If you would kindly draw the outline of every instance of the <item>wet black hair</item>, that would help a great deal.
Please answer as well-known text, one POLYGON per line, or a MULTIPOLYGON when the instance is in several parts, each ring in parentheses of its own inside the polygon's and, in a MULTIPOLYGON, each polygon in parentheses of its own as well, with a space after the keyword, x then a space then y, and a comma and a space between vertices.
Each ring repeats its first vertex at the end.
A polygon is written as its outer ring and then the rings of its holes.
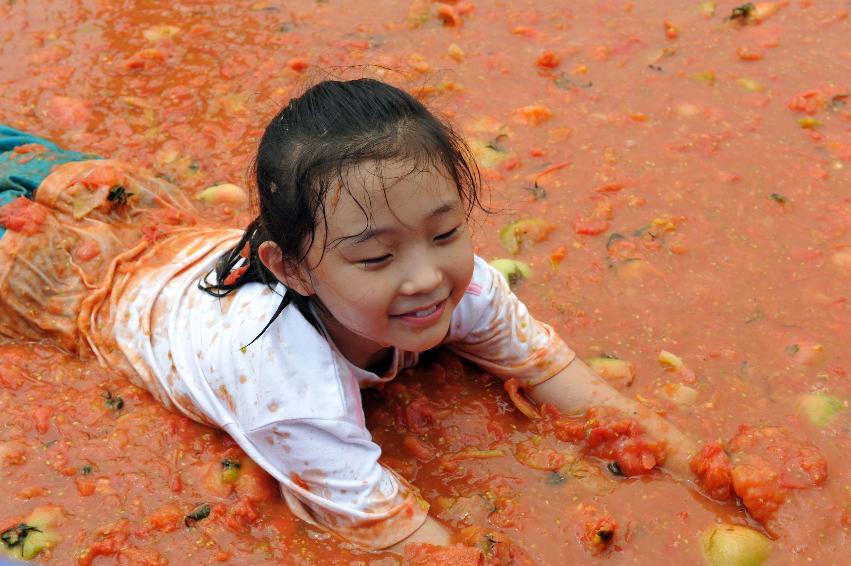
MULTIPOLYGON (((404 161, 414 164, 413 170, 428 167, 443 171, 455 184, 467 215, 481 205, 479 198, 481 179, 476 163, 467 145, 448 123, 439 119, 414 97, 400 89, 377 80, 365 78, 347 81, 327 80, 314 85, 288 103, 271 121, 263 134, 253 167, 259 214, 248 226, 239 242, 219 259, 214 269, 199 284, 199 289, 222 298, 248 282, 260 282, 273 288, 279 281, 259 260, 258 249, 263 242, 272 241, 280 247, 285 261, 302 263, 314 242, 319 221, 327 224, 325 200, 330 187, 341 186, 351 193, 344 176, 353 167, 365 162, 404 161)), ((287 288, 275 313, 257 337, 261 336, 286 307, 293 304, 313 325, 318 326, 309 309, 309 298, 287 288)))

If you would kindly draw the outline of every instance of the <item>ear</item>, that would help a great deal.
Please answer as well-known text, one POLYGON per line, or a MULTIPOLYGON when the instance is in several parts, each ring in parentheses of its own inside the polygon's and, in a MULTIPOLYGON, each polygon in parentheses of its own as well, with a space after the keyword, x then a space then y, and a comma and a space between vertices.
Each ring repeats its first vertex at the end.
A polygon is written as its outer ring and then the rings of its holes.
POLYGON ((305 271, 302 266, 283 259, 283 255, 280 248, 276 243, 267 240, 261 244, 258 250, 258 257, 265 267, 274 274, 277 279, 289 288, 303 296, 310 296, 314 294, 313 287, 305 271))

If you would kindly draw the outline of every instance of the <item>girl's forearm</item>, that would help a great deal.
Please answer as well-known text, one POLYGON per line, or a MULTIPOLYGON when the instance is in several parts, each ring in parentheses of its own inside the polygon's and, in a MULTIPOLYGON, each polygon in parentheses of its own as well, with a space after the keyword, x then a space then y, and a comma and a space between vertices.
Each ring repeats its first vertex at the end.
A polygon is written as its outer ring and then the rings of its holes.
POLYGON ((550 379, 536 386, 531 392, 532 398, 541 403, 548 403, 567 414, 581 412, 595 406, 604 406, 614 408, 638 421, 651 437, 666 442, 668 455, 663 467, 680 477, 685 478, 690 477, 689 462, 697 449, 694 442, 670 423, 645 406, 622 395, 592 370, 583 362, 577 358, 559 373, 550 379))

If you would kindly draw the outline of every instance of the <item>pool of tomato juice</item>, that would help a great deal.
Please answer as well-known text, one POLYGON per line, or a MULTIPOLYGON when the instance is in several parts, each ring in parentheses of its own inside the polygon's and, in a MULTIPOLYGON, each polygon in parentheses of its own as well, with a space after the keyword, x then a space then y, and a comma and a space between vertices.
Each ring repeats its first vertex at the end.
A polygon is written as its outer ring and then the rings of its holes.
MULTIPOLYGON (((388 464, 421 488, 434 514, 462 540, 489 550, 508 541, 534 564, 700 562, 702 531, 720 522, 749 525, 774 538, 768 563, 841 563, 848 540, 851 475, 848 470, 851 343, 851 64, 849 6, 844 0, 767 2, 747 10, 730 1, 451 1, 301 2, 184 0, 170 3, 18 0, 0 4, 0 122, 54 139, 64 146, 141 164, 193 192, 216 182, 242 183, 264 124, 287 99, 320 77, 376 76, 406 87, 455 124, 471 144, 482 169, 492 214, 475 218, 475 251, 488 259, 506 257, 528 263, 533 274, 514 287, 538 319, 551 323, 583 359, 615 357, 628 363, 634 378, 616 383, 623 393, 654 408, 700 441, 728 441, 742 426, 779 428, 822 453, 828 476, 818 487, 790 489, 768 530, 733 501, 715 502, 693 486, 658 473, 625 479, 515 409, 499 383, 445 355, 430 358, 381 392, 365 392, 369 424, 388 464), (587 543, 586 524, 603 517, 619 525, 605 551, 587 543), (812 398, 831 399, 831 414, 809 412, 812 398), (660 363, 660 351, 674 353, 682 368, 660 363)), ((5 500, 0 521, 15 522, 38 506, 61 505, 64 515, 57 546, 38 557, 47 563, 397 564, 397 556, 361 552, 292 517, 266 475, 254 469, 226 436, 163 410, 152 398, 89 360, 78 360, 49 346, 6 342, 0 345, 0 480, 5 500), (240 483, 224 487, 208 479, 226 458, 244 463, 240 483), (184 524, 184 518, 206 502, 210 515, 184 524)), ((225 224, 245 225, 249 211, 221 206, 208 210, 225 224)))

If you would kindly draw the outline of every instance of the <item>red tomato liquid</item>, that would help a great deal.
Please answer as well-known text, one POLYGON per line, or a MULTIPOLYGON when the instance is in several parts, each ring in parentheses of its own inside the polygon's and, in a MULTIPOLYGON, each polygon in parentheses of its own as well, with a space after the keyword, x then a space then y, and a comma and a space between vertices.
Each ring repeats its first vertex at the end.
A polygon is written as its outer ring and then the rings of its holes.
MULTIPOLYGON (((534 274, 515 288, 537 318, 551 323, 583 358, 613 355, 632 364, 634 375, 618 384, 624 394, 651 405, 701 442, 730 441, 744 424, 761 431, 733 442, 732 473, 717 459, 701 464, 718 499, 736 482, 763 525, 738 506, 735 497, 717 501, 656 471, 625 479, 607 469, 616 451, 591 452, 518 413, 499 383, 444 356, 402 376, 382 392, 365 392, 369 424, 388 464, 421 488, 435 516, 452 528, 458 541, 481 547, 497 563, 701 563, 700 534, 718 521, 751 526, 775 537, 767 564, 842 563, 849 543, 851 420, 851 307, 851 67, 849 5, 843 0, 795 0, 763 6, 760 21, 727 20, 738 2, 523 1, 519 2, 298 2, 188 0, 170 3, 20 0, 0 4, 0 122, 53 139, 63 146, 148 166, 193 193, 216 182, 246 183, 246 171, 266 122, 288 98, 323 74, 382 77, 410 89, 457 125, 478 155, 495 214, 477 219, 476 252, 488 259, 513 256, 529 264, 534 274), (802 395, 821 391, 845 405, 829 423, 813 424, 802 408, 802 395), (500 227, 524 218, 539 218, 556 227, 538 235, 525 232, 510 252, 499 239, 500 227), (661 349, 679 355, 685 366, 674 370, 658 362, 661 349), (785 465, 776 482, 764 478, 785 465)), ((398 564, 403 558, 358 550, 293 518, 265 474, 254 469, 226 436, 164 411, 151 397, 88 360, 79 361, 45 344, 0 344, 0 485, 3 491, 2 530, 13 526, 38 506, 61 505, 60 543, 38 558, 48 564, 398 564), (224 460, 240 462, 240 482, 229 485, 219 473, 224 460), (187 520, 203 503, 210 507, 207 517, 187 520)), ((223 222, 242 227, 250 211, 221 205, 209 211, 223 222)), ((653 450, 637 444, 631 466, 642 466, 653 450)))

